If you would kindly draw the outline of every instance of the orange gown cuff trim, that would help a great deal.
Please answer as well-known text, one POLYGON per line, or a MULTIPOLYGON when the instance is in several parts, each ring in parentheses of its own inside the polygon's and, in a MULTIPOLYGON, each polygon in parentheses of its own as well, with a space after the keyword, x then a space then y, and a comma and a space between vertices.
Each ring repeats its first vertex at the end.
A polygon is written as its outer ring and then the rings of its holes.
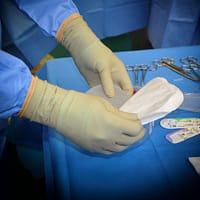
POLYGON ((76 13, 75 13, 71 15, 63 21, 58 30, 56 34, 56 38, 58 42, 61 41, 64 30, 66 30, 68 25, 73 21, 78 18, 82 18, 82 16, 80 14, 76 13))
POLYGON ((34 90, 35 90, 38 79, 38 77, 32 76, 31 84, 30 84, 27 95, 26 96, 25 100, 22 106, 21 110, 18 114, 19 117, 22 117, 27 108, 28 107, 34 92, 34 90))

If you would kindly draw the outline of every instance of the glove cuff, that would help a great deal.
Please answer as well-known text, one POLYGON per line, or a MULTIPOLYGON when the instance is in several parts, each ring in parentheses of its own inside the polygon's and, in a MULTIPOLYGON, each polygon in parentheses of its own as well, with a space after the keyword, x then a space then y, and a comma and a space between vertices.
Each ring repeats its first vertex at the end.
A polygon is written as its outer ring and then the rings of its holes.
POLYGON ((56 37, 59 43, 64 46, 66 50, 68 50, 71 55, 74 59, 77 59, 83 51, 96 41, 100 41, 99 40, 93 32, 88 26, 84 19, 83 21, 83 17, 77 14, 73 14, 75 15, 72 15, 63 22, 57 33, 56 37))
POLYGON ((71 22, 78 18, 82 18, 82 16, 77 13, 75 13, 71 15, 63 21, 63 22, 60 26, 56 34, 56 37, 57 41, 61 43, 64 31, 65 31, 71 22))
POLYGON ((33 77, 30 87, 23 105, 21 110, 18 116, 27 118, 33 121, 46 125, 50 127, 55 127, 56 125, 57 117, 60 111, 60 108, 66 95, 68 94, 68 91, 48 83, 49 82, 41 80, 36 77, 33 77))

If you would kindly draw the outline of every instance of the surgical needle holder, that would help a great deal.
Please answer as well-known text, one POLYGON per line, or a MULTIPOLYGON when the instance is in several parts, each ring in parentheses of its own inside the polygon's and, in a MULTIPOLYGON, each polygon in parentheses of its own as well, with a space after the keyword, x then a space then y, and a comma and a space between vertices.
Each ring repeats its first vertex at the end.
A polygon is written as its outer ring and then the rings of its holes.
POLYGON ((200 81, 200 74, 199 76, 191 66, 187 66, 187 68, 191 71, 189 72, 185 72, 188 70, 184 70, 184 68, 179 67, 175 65, 174 64, 174 59, 172 58, 168 58, 164 57, 159 60, 154 60, 153 63, 154 65, 159 66, 165 66, 177 73, 193 81, 200 81), (194 76, 192 76, 190 72, 192 72, 194 76))

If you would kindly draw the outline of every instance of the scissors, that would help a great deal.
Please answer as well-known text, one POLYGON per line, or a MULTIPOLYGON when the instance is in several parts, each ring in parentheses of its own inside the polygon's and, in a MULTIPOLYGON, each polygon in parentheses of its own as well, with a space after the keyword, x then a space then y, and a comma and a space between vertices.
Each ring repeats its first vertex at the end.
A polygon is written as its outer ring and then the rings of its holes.
POLYGON ((196 57, 190 56, 186 56, 188 57, 184 57, 180 59, 180 62, 186 65, 194 66, 198 69, 200 69, 200 64, 197 63, 198 59, 196 57))
POLYGON ((191 70, 193 74, 200 79, 200 76, 196 71, 200 69, 200 65, 196 62, 199 60, 195 57, 191 56, 186 56, 188 57, 184 57, 180 59, 180 63, 181 62, 184 64, 182 65, 184 70, 189 72, 190 74, 191 70))
MULTIPOLYGON (((196 71, 191 65, 184 65, 186 66, 182 68, 175 65, 174 64, 174 60, 175 59, 171 58, 164 57, 159 60, 155 60, 153 61, 154 65, 159 66, 165 66, 177 73, 193 81, 200 81, 200 76, 196 71)), ((182 60, 185 62, 186 62, 186 59, 182 60)), ((197 65, 196 61, 195 64, 197 65)))

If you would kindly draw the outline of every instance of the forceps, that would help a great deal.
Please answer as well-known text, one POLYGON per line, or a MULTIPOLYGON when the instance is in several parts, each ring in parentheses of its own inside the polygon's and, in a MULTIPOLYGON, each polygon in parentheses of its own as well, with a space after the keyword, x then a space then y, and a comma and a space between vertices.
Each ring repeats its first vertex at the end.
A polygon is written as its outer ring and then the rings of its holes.
POLYGON ((188 70, 185 70, 182 68, 175 65, 174 64, 174 59, 172 58, 168 58, 164 57, 159 60, 155 60, 153 61, 154 65, 159 66, 165 66, 177 73, 191 80, 196 81, 200 81, 200 77, 191 66, 186 67, 190 70, 191 72, 192 70, 192 72, 195 77, 192 76, 190 72, 185 72, 188 70))

